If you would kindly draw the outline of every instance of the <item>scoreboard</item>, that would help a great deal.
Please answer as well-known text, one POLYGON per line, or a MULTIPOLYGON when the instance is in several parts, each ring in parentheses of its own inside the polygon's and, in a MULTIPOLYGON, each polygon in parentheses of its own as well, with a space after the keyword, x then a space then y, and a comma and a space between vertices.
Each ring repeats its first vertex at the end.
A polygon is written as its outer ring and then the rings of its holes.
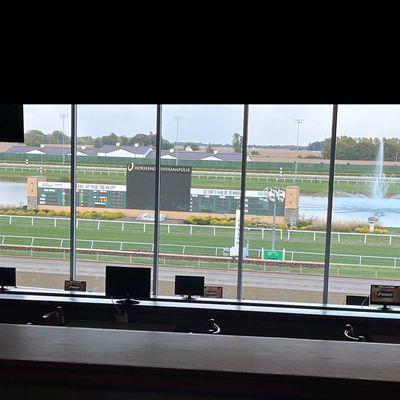
MULTIPOLYGON (((201 189, 193 188, 191 190, 190 211, 195 212, 206 212, 220 214, 235 214, 236 210, 240 208, 240 190, 208 189, 201 189)), ((246 190, 245 205, 245 212, 251 215, 272 215, 274 204, 263 200, 263 192, 246 190)), ((284 216, 284 202, 278 202, 276 205, 276 216, 284 216)))
MULTIPOLYGON (((160 209, 167 211, 190 211, 191 181, 191 175, 192 171, 191 167, 165 166, 160 168, 160 209)), ((133 209, 150 210, 154 209, 155 171, 155 166, 142 165, 131 163, 127 165, 126 182, 126 208, 133 209)))
MULTIPOLYGON (((170 188, 165 194, 160 188, 161 199, 166 198, 161 204, 161 210, 166 211, 176 210, 180 211, 222 214, 235 214, 236 210, 240 208, 240 190, 234 190, 189 188, 189 194, 187 200, 185 193, 178 193, 177 199, 174 199, 174 191, 170 188)), ((150 210, 154 208, 154 199, 143 195, 146 191, 144 186, 138 186, 134 196, 128 201, 129 187, 122 185, 92 184, 77 184, 76 200, 77 206, 84 207, 115 208, 119 209, 132 208, 143 210, 150 210)), ((70 206, 70 184, 65 182, 38 182, 38 205, 70 206)), ((273 203, 264 201, 262 192, 246 190, 245 213, 253 215, 273 215, 273 203)), ((277 202, 276 207, 276 216, 284 216, 284 203, 277 202)), ((151 182, 147 186, 151 192, 151 182)), ((164 178, 164 182, 171 183, 164 178)), ((184 183, 182 186, 186 189, 184 183)))
MULTIPOLYGON (((122 209, 126 207, 126 187, 122 185, 94 184, 79 184, 78 182, 76 193, 76 205, 82 207, 118 208, 122 209)), ((38 182, 38 205, 69 206, 70 204, 70 183, 62 182, 38 182)))

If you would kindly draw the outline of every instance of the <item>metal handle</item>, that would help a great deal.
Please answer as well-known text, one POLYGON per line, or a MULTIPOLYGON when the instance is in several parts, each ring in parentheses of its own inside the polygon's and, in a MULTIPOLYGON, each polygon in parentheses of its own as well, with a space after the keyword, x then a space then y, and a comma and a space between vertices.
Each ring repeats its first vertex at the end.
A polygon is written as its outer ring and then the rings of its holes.
POLYGON ((216 324, 214 319, 210 319, 209 322, 209 327, 208 332, 211 334, 219 334, 221 329, 220 328, 217 324, 216 324))
POLYGON ((345 337, 353 341, 357 341, 364 342, 366 341, 366 338, 363 336, 357 336, 359 337, 354 336, 354 327, 350 324, 346 324, 344 332, 345 337))

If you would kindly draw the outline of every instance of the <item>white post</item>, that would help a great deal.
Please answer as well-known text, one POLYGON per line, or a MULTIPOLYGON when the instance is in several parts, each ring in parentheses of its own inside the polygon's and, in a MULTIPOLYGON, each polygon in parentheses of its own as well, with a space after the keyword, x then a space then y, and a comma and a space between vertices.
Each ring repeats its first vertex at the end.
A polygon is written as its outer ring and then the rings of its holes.
POLYGON ((168 223, 167 228, 168 235, 170 232, 170 226, 168 223))
POLYGON ((193 226, 191 224, 190 227, 190 233, 188 234, 192 235, 192 230, 193 226))
POLYGON ((262 235, 261 235, 263 239, 264 237, 264 228, 262 228, 261 232, 262 230, 262 235))
POLYGON ((9 220, 9 225, 11 225, 11 223, 12 217, 10 215, 9 220))
POLYGON ((389 238, 389 245, 392 245, 392 235, 390 235, 389 238))
POLYGON ((213 232, 213 236, 216 236, 216 229, 214 225, 213 232))
POLYGON ((340 234, 338 233, 337 235, 338 239, 338 243, 340 243, 340 234))
POLYGON ((56 227, 56 224, 57 218, 54 218, 54 227, 56 227))
POLYGON ((34 220, 32 216, 31 221, 31 226, 35 225, 34 224, 34 220))
POLYGON ((368 243, 367 242, 367 236, 365 233, 364 238, 364 244, 368 243))
POLYGON ((122 229, 121 227, 122 231, 124 231, 124 228, 125 222, 122 222, 122 229))
POLYGON ((145 234, 146 230, 146 225, 147 224, 143 223, 143 231, 145 234))
POLYGON ((100 222, 101 222, 99 219, 97 226, 97 230, 99 230, 100 226, 100 222))

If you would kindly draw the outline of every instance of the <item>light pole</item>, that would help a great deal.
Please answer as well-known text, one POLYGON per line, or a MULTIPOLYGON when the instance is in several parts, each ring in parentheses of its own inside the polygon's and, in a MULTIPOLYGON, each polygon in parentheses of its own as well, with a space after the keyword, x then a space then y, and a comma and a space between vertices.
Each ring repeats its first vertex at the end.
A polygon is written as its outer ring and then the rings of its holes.
POLYGON ((275 238, 276 228, 275 224, 276 216, 276 207, 277 203, 282 203, 285 199, 285 190, 281 188, 275 187, 270 188, 269 186, 262 191, 261 198, 261 200, 268 202, 272 202, 273 204, 273 217, 272 240, 272 251, 275 251, 275 238))
POLYGON ((69 117, 68 116, 68 114, 60 114, 60 118, 62 118, 62 136, 62 142, 63 154, 62 167, 64 171, 65 158, 64 145, 65 147, 64 138, 64 126, 65 118, 69 117))
POLYGON ((295 178, 296 178, 298 166, 297 160, 298 156, 299 144, 299 132, 300 126, 304 121, 304 119, 302 119, 296 118, 298 119, 294 119, 294 121, 297 125, 297 137, 296 152, 295 169, 295 178))
POLYGON ((178 139, 179 127, 179 122, 181 119, 181 117, 179 116, 175 116, 174 118, 176 122, 176 134, 175 149, 176 155, 175 153, 176 159, 176 165, 178 165, 178 161, 177 148, 178 139))

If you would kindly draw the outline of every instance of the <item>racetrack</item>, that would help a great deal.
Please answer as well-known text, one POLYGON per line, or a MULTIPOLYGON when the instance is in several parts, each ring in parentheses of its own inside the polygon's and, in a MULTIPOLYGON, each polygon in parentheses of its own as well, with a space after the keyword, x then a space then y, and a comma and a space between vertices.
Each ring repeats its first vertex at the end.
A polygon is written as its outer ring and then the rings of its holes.
MULTIPOLYGON (((303 275, 288 273, 260 272, 246 271, 243 275, 243 286, 256 288, 322 292, 323 283, 323 279, 321 275, 303 275)), ((166 282, 173 282, 175 275, 182 274, 200 274, 205 276, 205 283, 211 285, 225 285, 236 286, 237 271, 233 270, 226 270, 203 268, 176 267, 165 265, 161 265, 159 272, 159 280, 166 282)), ((50 259, 35 259, 20 257, 12 257, 0 256, 0 264, 7 266, 12 266, 17 268, 17 272, 30 272, 52 274, 69 274, 69 262, 65 261, 50 259)), ((385 279, 363 278, 331 276, 329 282, 329 292, 333 293, 363 295, 368 294, 370 289, 370 284, 382 283, 387 284, 398 285, 400 281, 385 279)), ((77 274, 83 276, 104 277, 105 273, 105 263, 86 261, 77 261, 77 274)))

